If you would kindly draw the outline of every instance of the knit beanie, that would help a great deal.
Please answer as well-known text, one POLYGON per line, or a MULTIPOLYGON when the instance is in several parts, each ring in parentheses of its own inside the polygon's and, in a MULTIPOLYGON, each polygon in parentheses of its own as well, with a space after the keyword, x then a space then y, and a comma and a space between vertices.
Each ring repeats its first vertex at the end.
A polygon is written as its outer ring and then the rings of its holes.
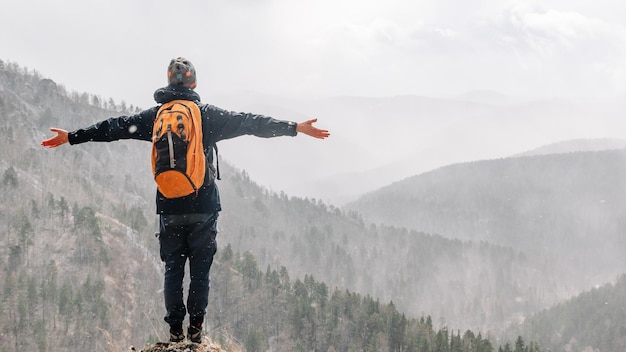
POLYGON ((179 58, 172 59, 168 67, 168 83, 171 85, 180 85, 192 89, 196 88, 196 72, 194 67, 192 63, 188 59, 181 57, 177 57, 179 58))

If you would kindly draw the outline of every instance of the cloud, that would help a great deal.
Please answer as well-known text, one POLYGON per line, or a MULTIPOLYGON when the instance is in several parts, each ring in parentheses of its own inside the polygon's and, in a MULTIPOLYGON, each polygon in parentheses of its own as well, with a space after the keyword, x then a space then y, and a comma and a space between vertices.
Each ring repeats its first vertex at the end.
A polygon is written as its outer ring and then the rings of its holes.
POLYGON ((548 9, 536 4, 517 3, 503 11, 500 15, 480 22, 474 27, 474 38, 482 38, 480 46, 498 56, 514 58, 514 62, 519 69, 530 77, 539 88, 543 81, 549 89, 581 95, 599 92, 610 92, 614 94, 623 94, 624 90, 626 57, 626 26, 610 23, 572 11, 560 11, 553 9, 548 9))
POLYGON ((65 0, 53 4, 34 0, 8 4, 0 25, 0 31, 14 34, 0 38, 7 59, 38 70, 72 89, 125 99, 143 106, 152 104, 151 91, 164 83, 163 68, 171 57, 183 55, 193 60, 199 71, 199 89, 204 96, 240 90, 254 90, 272 94, 316 96, 341 95, 454 94, 474 89, 491 89, 510 94, 597 93, 623 93, 626 88, 626 29, 620 22, 612 23, 606 13, 619 10, 604 3, 591 6, 582 1, 548 0, 538 3, 528 1, 506 2, 491 0, 464 1, 450 0, 419 2, 408 0, 363 0, 302 2, 284 0, 262 1, 228 1, 202 2, 182 0, 174 5, 163 0, 127 2, 114 0, 75 4, 65 0))
MULTIPOLYGON (((391 13, 384 13, 359 21, 348 18, 330 24, 309 37, 294 43, 294 47, 301 47, 294 53, 288 53, 308 68, 303 86, 316 86, 327 92, 351 91, 355 94, 397 94, 402 92, 410 94, 443 94, 475 89, 495 89, 511 94, 529 96, 546 95, 550 96, 613 95, 625 93, 624 66, 626 62, 626 27, 608 22, 573 10, 561 10, 526 1, 492 7, 482 6, 480 11, 471 12, 466 8, 468 16, 461 21, 444 21, 445 17, 418 17, 413 21, 402 21, 391 13)), ((452 18, 460 19, 458 14, 452 18)))
POLYGON ((504 12, 501 17, 488 22, 486 30, 497 34, 502 45, 510 47, 526 48, 535 53, 545 56, 550 56, 562 51, 586 52, 589 44, 600 50, 597 54, 603 54, 614 51, 623 51, 626 34, 626 27, 619 25, 604 22, 598 19, 587 17, 579 13, 568 11, 559 11, 551 9, 545 9, 536 5, 516 4, 504 12))

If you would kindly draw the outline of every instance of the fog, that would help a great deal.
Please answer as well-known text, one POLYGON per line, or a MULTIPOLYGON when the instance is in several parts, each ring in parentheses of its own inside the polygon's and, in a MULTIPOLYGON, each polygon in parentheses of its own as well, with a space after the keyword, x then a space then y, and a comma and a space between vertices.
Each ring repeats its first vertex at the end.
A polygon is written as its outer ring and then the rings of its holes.
MULTIPOLYGON (((244 138, 223 143, 222 155, 268 188, 340 203, 356 195, 410 175, 453 162, 509 156, 548 144, 574 138, 625 138, 620 118, 626 110, 626 27, 617 13, 624 13, 625 4, 615 1, 450 1, 319 1, 312 3, 288 1, 181 1, 174 6, 164 1, 100 1, 79 3, 65 2, 25 1, 2 4, 0 29, 4 34, 0 40, 1 58, 33 69, 74 91, 87 92, 142 108, 153 106, 152 92, 165 84, 165 67, 172 57, 187 56, 198 69, 198 92, 204 101, 231 110, 249 111, 297 121, 317 116, 319 126, 331 130, 332 137, 325 141, 244 138), (364 97, 363 101, 345 100, 337 97, 364 97), (406 97, 423 98, 408 103, 406 97)), ((86 115, 84 125, 96 122, 86 115)), ((84 126, 58 126, 69 130, 84 126)))
MULTIPOLYGON (((73 91, 86 92, 141 108, 152 107, 154 90, 165 85, 166 65, 172 57, 185 56, 193 61, 198 71, 198 92, 204 102, 231 110, 253 112, 295 121, 318 117, 317 126, 331 131, 331 138, 321 141, 304 136, 264 139, 247 136, 219 143, 220 159, 248 172, 250 179, 276 192, 319 199, 340 205, 391 183, 402 189, 402 179, 455 163, 553 151, 566 152, 593 139, 602 139, 605 146, 621 148, 626 140, 626 31, 624 2, 575 0, 517 1, 478 0, 408 1, 319 1, 308 3, 290 0, 178 1, 132 1, 50 2, 25 0, 0 5, 0 60, 16 62, 73 91)), ((467 177, 443 179, 438 189, 425 182, 425 191, 446 191, 424 199, 424 209, 448 215, 425 215, 426 221, 405 227, 429 233, 410 232, 389 220, 386 226, 364 225, 373 216, 364 212, 353 218, 314 202, 267 196, 227 166, 222 169, 225 212, 220 220, 225 240, 258 253, 263 267, 284 261, 295 276, 319 269, 317 278, 329 275, 329 282, 346 282, 397 303, 422 295, 409 313, 446 317, 445 304, 466 320, 461 325, 482 324, 501 312, 534 312, 611 279, 622 271, 623 235, 622 183, 620 156, 586 170, 582 166, 536 183, 539 187, 513 188, 525 196, 545 185, 562 185, 561 175, 578 175, 582 181, 548 204, 540 193, 533 202, 519 195, 515 202, 484 202, 482 188, 468 187, 467 199, 479 201, 494 214, 492 219, 463 212, 480 210, 476 205, 464 206, 456 196, 467 177), (457 237, 474 243, 445 239, 447 226, 466 231, 469 227, 504 219, 501 228, 486 228, 484 237, 457 237), (506 307, 479 313, 492 302, 496 292, 506 307), (594 185, 602 198, 583 197, 594 185), (447 202, 427 202, 452 193, 447 202), (464 305, 463 299, 471 297, 481 304, 464 305), (597 178, 584 179, 603 170, 610 170, 597 178), (426 229, 428 221, 441 223, 426 229), (470 285, 457 285, 463 277, 470 285)), ((96 188, 109 181, 109 165, 119 162, 135 179, 106 191, 78 186, 80 204, 106 204, 105 208, 118 206, 106 197, 129 198, 128 204, 140 204, 139 211, 152 211, 153 184, 149 177, 149 156, 130 152, 132 168, 118 157, 138 144, 87 145, 53 152, 54 157, 35 159, 28 152, 49 153, 38 145, 43 137, 38 125, 30 147, 10 143, 12 154, 24 153, 45 182, 39 189, 25 187, 32 195, 15 194, 24 204, 10 211, 31 208, 40 190, 53 189, 57 198, 82 180, 96 188), (68 154, 89 166, 76 175, 65 167, 68 154), (55 177, 72 174, 73 185, 45 177, 52 167, 55 177), (150 196, 138 197, 137 189, 150 196)), ((49 126, 72 130, 92 124, 103 116, 85 116, 78 122, 70 103, 54 110, 71 112, 62 117, 28 116, 28 128, 46 120, 73 121, 76 125, 49 126)), ((63 233, 63 217, 41 217, 52 234, 63 233)), ((560 155, 530 168, 519 167, 534 177, 553 166, 560 155)), ((375 201, 374 215, 393 212, 400 201, 375 201)), ((33 99, 20 97, 20 115, 38 110, 33 99)), ((153 241, 154 218, 141 233, 140 239, 153 241)), ((490 186, 499 177, 476 174, 477 184, 490 186)), ((52 236, 39 236, 34 259, 52 236)), ((137 256, 129 252, 120 256, 128 266, 137 256)), ((50 253, 65 256, 66 245, 50 253)), ((137 280, 138 284, 160 285, 153 280, 137 280)), ((620 326, 603 316, 605 327, 620 326)), ((152 313, 156 304, 145 302, 152 313)), ((414 221, 417 210, 406 217, 414 221)))

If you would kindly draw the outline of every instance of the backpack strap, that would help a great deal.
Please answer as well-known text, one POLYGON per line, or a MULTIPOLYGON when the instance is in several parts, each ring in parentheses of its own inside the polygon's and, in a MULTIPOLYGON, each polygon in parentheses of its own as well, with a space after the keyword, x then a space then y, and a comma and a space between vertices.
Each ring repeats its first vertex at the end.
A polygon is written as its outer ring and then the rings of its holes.
POLYGON ((216 162, 216 178, 217 180, 221 180, 219 164, 219 159, 218 148, 215 142, 213 145, 213 149, 215 150, 216 162))
MULTIPOLYGON (((219 165, 219 157, 217 144, 214 142, 211 147, 215 150, 216 176, 216 180, 221 180, 220 170, 219 165)), ((198 101, 194 101, 198 107, 202 110, 201 108, 207 104, 201 104, 198 98, 198 101)), ((205 150, 205 155, 207 154, 207 150, 205 150)))
MULTIPOLYGON (((211 148, 215 150, 215 155, 216 171, 215 169, 216 174, 216 178, 217 180, 221 180, 219 164, 219 159, 218 148, 216 143, 213 143, 211 148)), ((206 156, 208 152, 208 148, 206 148, 204 152, 206 156)))

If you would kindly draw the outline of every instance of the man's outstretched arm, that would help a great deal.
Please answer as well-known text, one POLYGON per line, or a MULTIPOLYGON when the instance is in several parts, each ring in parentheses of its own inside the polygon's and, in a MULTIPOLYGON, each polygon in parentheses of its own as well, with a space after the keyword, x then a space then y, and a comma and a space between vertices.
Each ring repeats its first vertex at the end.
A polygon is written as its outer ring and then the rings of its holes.
POLYGON ((322 139, 326 138, 330 136, 329 130, 323 130, 313 126, 313 123, 317 122, 317 118, 313 118, 315 119, 308 120, 297 124, 296 129, 297 133, 303 133, 315 138, 322 139))

